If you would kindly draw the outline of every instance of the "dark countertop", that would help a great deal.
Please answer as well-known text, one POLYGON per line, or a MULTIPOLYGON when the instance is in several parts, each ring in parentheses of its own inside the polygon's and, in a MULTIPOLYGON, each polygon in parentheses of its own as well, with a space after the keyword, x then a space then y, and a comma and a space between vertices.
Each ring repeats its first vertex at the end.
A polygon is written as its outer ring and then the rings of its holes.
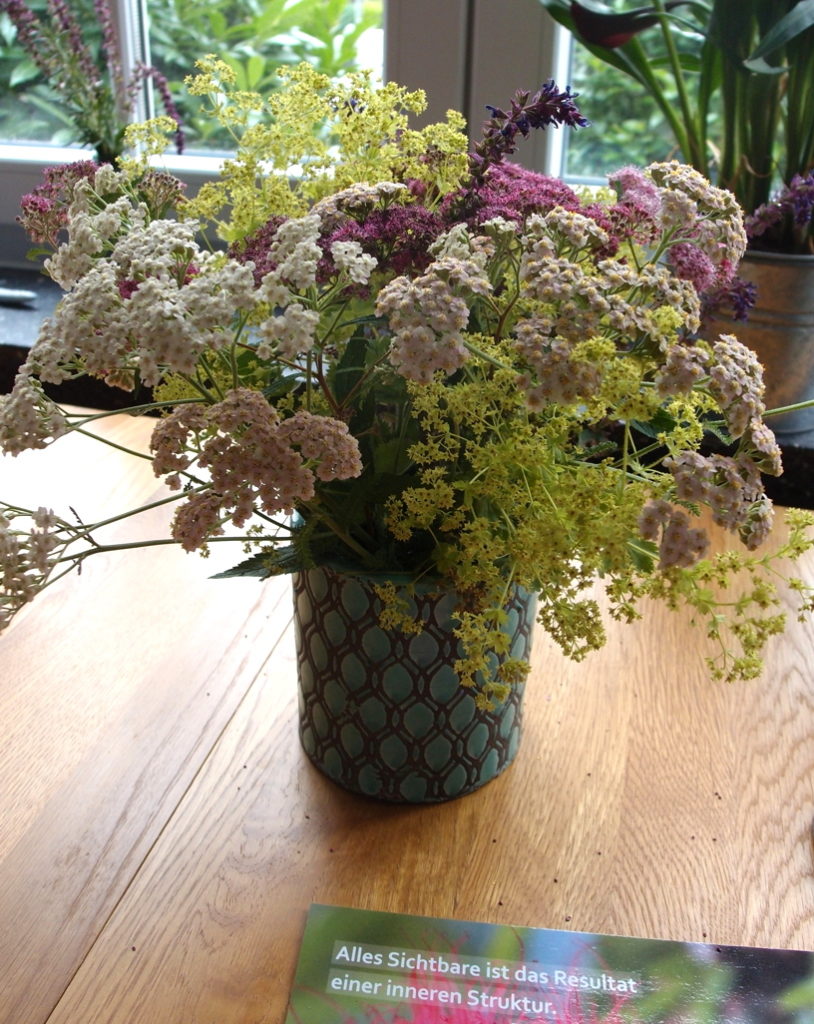
MULTIPOLYGON (((61 288, 37 269, 0 268, 0 288, 23 290, 35 293, 35 298, 28 302, 17 304, 0 303, 0 394, 8 393, 12 387, 16 373, 37 337, 41 322, 52 314, 63 293, 61 288)), ((66 382, 58 386, 46 385, 45 392, 60 402, 103 409, 118 409, 133 404, 134 394, 110 387, 97 379, 85 378, 79 380, 66 382)), ((149 395, 145 392, 136 400, 149 400, 149 395)))
POLYGON ((32 301, 13 305, 0 302, 0 345, 18 348, 29 348, 36 338, 40 322, 51 315, 62 294, 60 287, 37 269, 4 269, 0 270, 0 288, 29 291, 36 295, 32 301))

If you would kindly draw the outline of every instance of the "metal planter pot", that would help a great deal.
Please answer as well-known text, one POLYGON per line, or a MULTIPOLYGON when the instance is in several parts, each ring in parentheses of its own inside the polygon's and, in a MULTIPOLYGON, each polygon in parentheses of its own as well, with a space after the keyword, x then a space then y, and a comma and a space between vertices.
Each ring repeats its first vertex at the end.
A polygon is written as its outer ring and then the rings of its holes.
MULTIPOLYGON (((763 366, 766 386, 765 404, 768 410, 814 399, 814 256, 750 252, 743 259, 739 274, 757 286, 757 301, 746 323, 736 325, 732 333, 756 352, 763 366)), ((781 447, 788 445, 814 447, 814 408, 768 417, 767 423, 776 434, 781 447)))

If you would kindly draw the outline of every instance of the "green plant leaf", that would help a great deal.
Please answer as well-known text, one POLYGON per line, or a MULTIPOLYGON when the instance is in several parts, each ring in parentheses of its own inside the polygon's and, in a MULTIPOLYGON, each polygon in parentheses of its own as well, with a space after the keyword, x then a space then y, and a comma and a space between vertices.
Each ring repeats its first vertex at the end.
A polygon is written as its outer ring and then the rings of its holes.
POLYGON ((246 63, 246 79, 249 90, 257 89, 266 72, 266 60, 261 56, 256 54, 249 57, 246 63))
POLYGON ((761 58, 765 58, 783 47, 802 33, 814 26, 814 0, 800 0, 785 16, 780 19, 764 37, 745 63, 749 67, 753 70, 760 70, 754 64, 759 64, 761 58))
POLYGON ((335 397, 341 405, 358 384, 364 374, 367 351, 366 339, 360 335, 354 335, 348 342, 344 351, 333 372, 332 377, 335 397))
POLYGON ((631 422, 631 427, 646 436, 655 439, 662 433, 669 432, 675 429, 676 425, 676 420, 663 409, 659 409, 655 416, 650 420, 646 422, 640 421, 635 421, 631 422))
POLYGON ((41 73, 32 60, 26 59, 18 63, 13 69, 9 78, 9 87, 15 87, 37 78, 41 73))
POLYGON ((373 453, 374 467, 377 474, 386 474, 400 475, 405 473, 413 463, 406 453, 408 445, 404 438, 394 438, 374 447, 373 453))
POLYGON ((210 579, 242 578, 251 577, 263 580, 276 576, 297 572, 307 568, 313 564, 307 553, 307 545, 293 543, 278 547, 273 550, 254 555, 229 569, 213 575, 210 579))
POLYGON ((257 554, 239 563, 233 567, 213 575, 210 579, 219 579, 245 577, 256 577, 262 579, 266 579, 273 575, 269 567, 269 556, 257 554))
POLYGON ((652 574, 655 563, 659 556, 659 548, 655 543, 638 538, 634 541, 629 541, 627 548, 630 559, 636 570, 644 574, 652 574))
POLYGON ((722 443, 727 446, 734 444, 734 439, 727 430, 723 421, 719 420, 707 420, 703 423, 705 432, 713 436, 722 443))

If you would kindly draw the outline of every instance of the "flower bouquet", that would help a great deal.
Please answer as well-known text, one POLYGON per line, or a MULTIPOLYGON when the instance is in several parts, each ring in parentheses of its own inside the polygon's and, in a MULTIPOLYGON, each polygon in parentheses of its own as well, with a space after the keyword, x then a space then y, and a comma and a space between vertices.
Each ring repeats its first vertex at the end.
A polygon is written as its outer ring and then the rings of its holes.
MULTIPOLYGON (((760 475, 781 473, 777 444, 763 420, 761 369, 753 354, 730 335, 698 341, 701 293, 729 282, 746 245, 741 213, 733 197, 677 162, 619 170, 601 192, 586 195, 507 161, 521 138, 536 128, 585 125, 570 93, 548 83, 536 94, 518 93, 507 110, 491 108, 482 141, 469 154, 459 114, 417 132, 408 125, 424 96, 356 74, 333 83, 306 65, 282 71, 285 87, 268 100, 237 90, 224 63, 207 57, 188 86, 234 134, 236 150, 217 180, 188 200, 180 182, 148 163, 175 125, 159 119, 128 131, 143 153, 114 167, 86 163, 51 172, 46 192, 24 199, 22 220, 33 238, 54 248, 45 268, 66 292, 0 407, 0 446, 8 455, 52 444, 72 429, 90 433, 102 413, 67 411, 47 396, 48 386, 86 373, 124 390, 147 384, 153 400, 132 412, 157 414, 151 442, 152 467, 170 488, 162 501, 176 504, 169 542, 197 552, 217 542, 237 541, 247 552, 232 574, 265 577, 326 564, 346 573, 401 573, 401 584, 379 587, 382 624, 416 630, 405 611, 411 589, 428 582, 456 595, 456 628, 464 653, 454 668, 482 709, 500 702, 529 666, 507 657, 495 672, 506 595, 516 584, 539 596, 539 621, 571 657, 580 658, 604 642, 602 615, 588 588, 600 578, 614 618, 631 621, 643 596, 689 606, 707 621, 712 675, 727 679, 755 676, 765 640, 783 628, 773 581, 777 561, 803 551, 810 515, 789 512, 789 539, 770 555, 759 552, 773 520, 760 475), (707 559, 708 539, 698 514, 703 510, 742 541, 741 548, 707 559), (734 609, 716 594, 734 572, 752 580, 734 609), (702 443, 709 433, 727 441, 729 454, 703 454, 702 443)), ((40 590, 102 549, 91 525, 43 508, 25 509, 8 499, 0 504, 0 626, 40 590)), ((806 609, 812 602, 802 583, 792 580, 806 609)))

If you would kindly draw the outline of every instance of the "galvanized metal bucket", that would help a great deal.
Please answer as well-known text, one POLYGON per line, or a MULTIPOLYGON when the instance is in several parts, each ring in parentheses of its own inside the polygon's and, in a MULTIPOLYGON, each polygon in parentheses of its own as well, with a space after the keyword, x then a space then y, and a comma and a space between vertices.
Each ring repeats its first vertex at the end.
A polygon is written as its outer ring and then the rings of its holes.
MULTIPOLYGON (((739 274, 757 286, 757 301, 746 323, 734 325, 732 333, 755 351, 764 367, 766 390, 764 401, 768 410, 814 399, 814 256, 750 252, 743 259, 739 274)), ((775 433, 781 446, 788 445, 814 447, 814 407, 804 410, 767 417, 767 423, 775 433)))

